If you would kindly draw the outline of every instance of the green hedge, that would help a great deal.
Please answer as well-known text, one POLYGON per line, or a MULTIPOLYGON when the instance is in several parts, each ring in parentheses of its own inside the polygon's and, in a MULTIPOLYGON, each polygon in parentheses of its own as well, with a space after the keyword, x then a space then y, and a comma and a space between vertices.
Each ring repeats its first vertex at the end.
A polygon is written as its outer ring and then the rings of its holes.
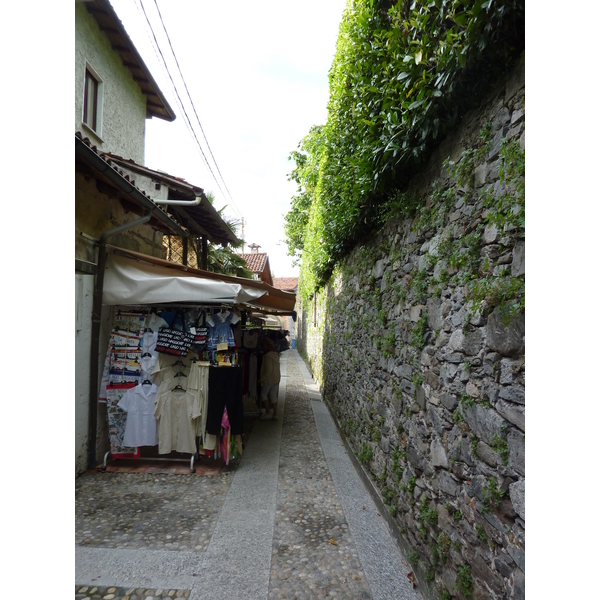
POLYGON ((428 157, 435 146, 456 124, 460 116, 477 103, 524 49, 524 1, 462 0, 437 0, 429 2, 387 2, 372 0, 349 0, 340 25, 336 53, 330 72, 330 93, 327 124, 312 129, 291 156, 296 166, 290 176, 299 186, 285 225, 289 253, 302 259, 303 292, 310 295, 327 281, 338 261, 359 241, 383 224, 391 209, 408 214, 417 207, 414 202, 398 202, 409 178, 428 157))

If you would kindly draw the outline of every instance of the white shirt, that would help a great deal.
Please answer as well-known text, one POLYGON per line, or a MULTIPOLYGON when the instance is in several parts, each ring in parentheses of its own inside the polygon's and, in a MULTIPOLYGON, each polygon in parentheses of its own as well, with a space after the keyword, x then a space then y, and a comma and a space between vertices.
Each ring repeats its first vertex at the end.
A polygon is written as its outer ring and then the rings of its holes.
POLYGON ((127 412, 127 418, 125 432, 123 439, 123 445, 129 447, 150 446, 154 446, 158 444, 158 427, 156 418, 154 414, 156 395, 158 391, 158 387, 154 384, 150 385, 139 385, 127 391, 119 401, 118 406, 127 412))
POLYGON ((198 397, 194 394, 185 390, 168 390, 157 396, 154 414, 158 421, 159 429, 159 454, 166 454, 174 451, 194 454, 196 450, 195 431, 195 419, 202 415, 198 397))

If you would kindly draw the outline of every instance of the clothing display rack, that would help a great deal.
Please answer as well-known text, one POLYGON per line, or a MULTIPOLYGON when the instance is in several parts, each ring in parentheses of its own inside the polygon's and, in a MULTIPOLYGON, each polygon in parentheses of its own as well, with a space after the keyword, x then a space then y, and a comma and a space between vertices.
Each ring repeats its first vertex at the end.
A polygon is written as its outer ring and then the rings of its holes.
POLYGON ((106 472, 108 458, 174 462, 189 461, 190 473, 196 472, 194 464, 201 454, 228 461, 242 455, 243 413, 243 397, 253 397, 258 404, 260 356, 260 342, 263 335, 277 335, 277 331, 261 327, 247 328, 247 314, 229 305, 195 306, 170 304, 157 306, 116 306, 98 401, 106 404, 110 446, 99 469, 106 472), (189 351, 164 346, 157 342, 160 331, 164 340, 166 330, 193 339, 189 351), (166 456, 142 456, 140 447, 158 447, 158 454, 187 454, 186 458, 166 456))

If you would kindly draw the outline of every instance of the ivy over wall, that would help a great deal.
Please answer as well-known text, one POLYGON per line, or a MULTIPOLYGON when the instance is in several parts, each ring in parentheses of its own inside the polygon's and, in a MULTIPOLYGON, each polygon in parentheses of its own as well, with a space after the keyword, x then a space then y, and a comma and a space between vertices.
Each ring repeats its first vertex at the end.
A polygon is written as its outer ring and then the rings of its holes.
POLYGON ((330 72, 330 93, 327 124, 313 127, 290 157, 296 165, 289 178, 299 185, 285 224, 289 254, 301 261, 301 295, 305 301, 326 283, 336 265, 355 244, 365 239, 384 224, 389 216, 412 216, 420 206, 420 200, 402 193, 409 179, 465 112, 477 104, 483 95, 524 49, 524 0, 442 0, 422 1, 349 0, 340 25, 336 53, 330 72))

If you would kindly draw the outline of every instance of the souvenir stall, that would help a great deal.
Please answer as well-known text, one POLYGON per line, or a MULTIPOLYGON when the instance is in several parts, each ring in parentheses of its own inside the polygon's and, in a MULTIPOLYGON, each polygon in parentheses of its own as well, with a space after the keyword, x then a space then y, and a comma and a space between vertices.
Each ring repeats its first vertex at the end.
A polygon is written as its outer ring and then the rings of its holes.
POLYGON ((278 342, 281 351, 289 347, 285 332, 247 327, 248 319, 258 309, 273 311, 269 304, 287 302, 283 309, 293 309, 294 295, 276 290, 261 282, 212 274, 117 249, 107 257, 102 303, 113 308, 112 329, 108 343, 98 401, 106 404, 110 450, 104 457, 104 470, 109 455, 115 458, 189 460, 190 470, 194 472, 194 461, 201 455, 223 459, 226 464, 243 453, 244 396, 255 398, 258 406, 261 339, 266 335, 278 342))

